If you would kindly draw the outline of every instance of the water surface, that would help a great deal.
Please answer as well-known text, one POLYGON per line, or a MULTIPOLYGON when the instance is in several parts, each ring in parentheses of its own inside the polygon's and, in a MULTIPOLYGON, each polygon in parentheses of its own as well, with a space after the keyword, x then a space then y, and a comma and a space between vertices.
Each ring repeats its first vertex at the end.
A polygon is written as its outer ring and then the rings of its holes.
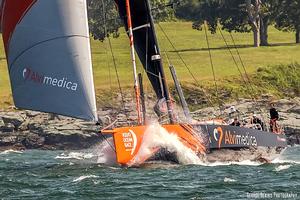
POLYGON ((32 150, 22 152, 6 151, 0 153, 0 199, 264 199, 284 199, 300 199, 300 147, 289 147, 273 164, 263 164, 247 161, 240 163, 216 163, 208 166, 200 165, 184 165, 158 164, 148 165, 141 168, 123 168, 116 166, 108 166, 100 164, 95 151, 82 151, 72 152, 32 150))

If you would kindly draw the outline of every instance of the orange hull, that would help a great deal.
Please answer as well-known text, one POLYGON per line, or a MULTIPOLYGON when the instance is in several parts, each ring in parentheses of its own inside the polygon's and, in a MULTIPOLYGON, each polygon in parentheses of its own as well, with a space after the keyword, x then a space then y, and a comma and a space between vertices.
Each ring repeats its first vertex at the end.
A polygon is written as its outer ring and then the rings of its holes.
MULTIPOLYGON (((147 128, 147 126, 134 126, 130 127, 126 127, 118 128, 111 130, 105 130, 101 132, 103 133, 112 134, 114 139, 114 143, 116 152, 117 162, 122 165, 127 166, 139 165, 143 163, 148 159, 154 155, 161 147, 157 146, 152 147, 138 156, 137 155, 141 148, 147 128)), ((174 125, 162 125, 163 128, 167 130, 168 133, 176 135, 182 143, 193 151, 198 155, 200 154, 204 154, 206 151, 205 145, 199 140, 196 132, 190 125, 184 124, 176 124, 174 125)))

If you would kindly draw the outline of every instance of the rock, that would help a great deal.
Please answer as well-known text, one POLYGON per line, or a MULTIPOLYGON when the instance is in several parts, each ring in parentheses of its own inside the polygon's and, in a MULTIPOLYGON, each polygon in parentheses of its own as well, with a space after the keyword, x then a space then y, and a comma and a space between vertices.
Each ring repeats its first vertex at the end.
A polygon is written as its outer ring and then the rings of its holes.
POLYGON ((58 132, 60 131, 55 131, 47 132, 46 130, 45 135, 45 145, 58 147, 56 148, 59 149, 78 149, 87 148, 93 145, 102 140, 97 134, 85 134, 82 132, 68 131, 58 132))
MULTIPOLYGON (((9 145, 13 146, 18 145, 22 148, 58 149, 76 149, 87 148, 103 139, 97 134, 101 128, 94 123, 61 116, 57 119, 53 120, 49 120, 49 114, 30 111, 21 111, 17 110, 14 112, 0 112, 0 147, 9 145), (1 115, 4 119, 2 120, 1 115)), ((284 125, 291 144, 295 144, 299 140, 300 120, 300 98, 289 100, 279 100, 275 107, 280 111, 280 124, 284 125)), ((136 123, 136 115, 135 106, 130 98, 126 104, 126 108, 109 108, 98 112, 99 118, 101 122, 101 126, 106 126, 117 120, 114 124, 115 127, 131 125, 136 123), (124 115, 124 109, 128 110, 124 115)), ((230 108, 233 104, 236 109, 240 111, 239 116, 242 118, 250 117, 254 111, 258 115, 264 116, 266 122, 268 121, 269 105, 267 96, 265 99, 261 99, 256 102, 248 99, 239 99, 235 102, 229 104, 225 104, 224 108, 230 108)), ((198 120, 207 120, 219 115, 219 109, 215 107, 209 107, 192 112, 193 117, 198 120)), ((153 111, 153 107, 156 101, 155 98, 150 96, 147 103, 147 115, 154 119, 156 116, 153 111)), ((228 111, 221 114, 224 119, 228 118, 228 111)), ((191 99, 196 99, 199 104, 200 98, 195 96, 191 99)))
POLYGON ((37 116, 41 114, 41 112, 33 111, 25 111, 27 117, 32 118, 37 116))
POLYGON ((14 132, 15 128, 15 127, 12 123, 8 123, 5 125, 0 127, 0 132, 14 132))
POLYGON ((5 116, 2 116, 2 119, 5 124, 6 124, 10 123, 14 125, 15 129, 19 129, 18 128, 22 123, 24 120, 24 119, 21 115, 21 114, 10 112, 8 113, 6 113, 5 116))
POLYGON ((102 117, 99 117, 100 125, 102 126, 106 126, 111 124, 112 122, 111 117, 108 115, 106 115, 102 117))
POLYGON ((0 139, 0 145, 3 146, 1 145, 6 146, 13 145, 17 143, 18 143, 18 139, 17 136, 13 135, 4 135, 6 136, 1 136, 0 139))
POLYGON ((296 105, 295 104, 295 103, 289 100, 285 99, 280 99, 282 100, 278 100, 275 104, 275 107, 280 108, 279 110, 282 111, 287 111, 296 105))
POLYGON ((5 126, 4 122, 3 121, 1 116, 0 118, 0 127, 5 126))
POLYGON ((296 106, 292 108, 287 111, 290 112, 295 113, 300 115, 300 106, 296 106))
POLYGON ((23 142, 23 145, 28 149, 30 149, 39 148, 43 146, 45 142, 45 138, 33 133, 29 133, 26 137, 23 142))
POLYGON ((28 126, 28 130, 36 132, 37 131, 38 131, 42 132, 43 130, 43 129, 40 124, 34 123, 28 123, 27 128, 28 126))
POLYGON ((28 128, 30 121, 31 120, 26 120, 19 126, 18 130, 20 131, 24 131, 29 130, 29 126, 28 128))
POLYGON ((70 124, 62 125, 64 124, 58 125, 57 125, 56 129, 60 131, 67 130, 81 130, 80 125, 81 124, 76 124, 72 123, 74 124, 70 124))

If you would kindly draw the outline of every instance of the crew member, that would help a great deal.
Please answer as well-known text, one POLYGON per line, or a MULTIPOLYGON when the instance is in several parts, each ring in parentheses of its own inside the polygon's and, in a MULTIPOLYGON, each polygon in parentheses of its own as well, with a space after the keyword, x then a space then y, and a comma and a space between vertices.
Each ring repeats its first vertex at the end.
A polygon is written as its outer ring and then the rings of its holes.
POLYGON ((241 124, 238 119, 239 118, 234 118, 234 121, 229 125, 234 126, 241 126, 241 124))
POLYGON ((279 115, 277 110, 276 109, 273 102, 272 104, 271 102, 270 115, 270 131, 272 132, 276 132, 280 131, 278 129, 277 120, 279 119, 279 115))
POLYGON ((263 125, 264 125, 261 119, 259 117, 258 118, 256 114, 253 114, 252 123, 253 124, 258 124, 261 126, 256 128, 258 128, 258 130, 263 130, 263 125))
POLYGON ((234 107, 236 106, 231 106, 229 109, 229 118, 238 117, 239 113, 239 111, 234 107))

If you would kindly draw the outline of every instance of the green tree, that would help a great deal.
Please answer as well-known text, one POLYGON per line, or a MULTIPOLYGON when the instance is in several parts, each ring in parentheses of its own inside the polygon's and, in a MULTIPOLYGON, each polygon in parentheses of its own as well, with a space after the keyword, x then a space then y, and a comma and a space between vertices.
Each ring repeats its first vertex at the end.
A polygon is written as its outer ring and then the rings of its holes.
POLYGON ((294 31, 295 33, 296 43, 300 43, 300 0, 281 0, 277 7, 277 12, 278 14, 274 21, 276 22, 275 27, 283 31, 294 31))
POLYGON ((176 14, 178 17, 193 21, 193 28, 200 29, 203 24, 205 19, 208 22, 210 31, 215 34, 218 23, 222 25, 222 29, 229 31, 246 32, 253 31, 254 41, 254 46, 268 45, 268 25, 272 22, 273 16, 271 11, 273 8, 272 2, 276 0, 273 0, 204 0, 191 0, 193 1, 186 0, 182 6, 178 10, 177 8, 176 14))
MULTIPOLYGON (((119 27, 123 27, 123 23, 119 16, 114 0, 88 0, 89 25, 92 36, 96 39, 103 41, 106 37, 111 35, 114 37, 119 37, 119 27)), ((164 21, 169 20, 174 18, 174 14, 173 9, 169 6, 165 6, 170 4, 170 0, 150 0, 153 11, 153 14, 156 21, 164 21)))
POLYGON ((118 16, 118 12, 116 8, 115 9, 115 4, 113 0, 88 0, 88 6, 89 24, 90 32, 94 38, 103 41, 107 36, 112 35, 115 37, 119 36, 118 29, 122 26, 122 22, 118 16))

